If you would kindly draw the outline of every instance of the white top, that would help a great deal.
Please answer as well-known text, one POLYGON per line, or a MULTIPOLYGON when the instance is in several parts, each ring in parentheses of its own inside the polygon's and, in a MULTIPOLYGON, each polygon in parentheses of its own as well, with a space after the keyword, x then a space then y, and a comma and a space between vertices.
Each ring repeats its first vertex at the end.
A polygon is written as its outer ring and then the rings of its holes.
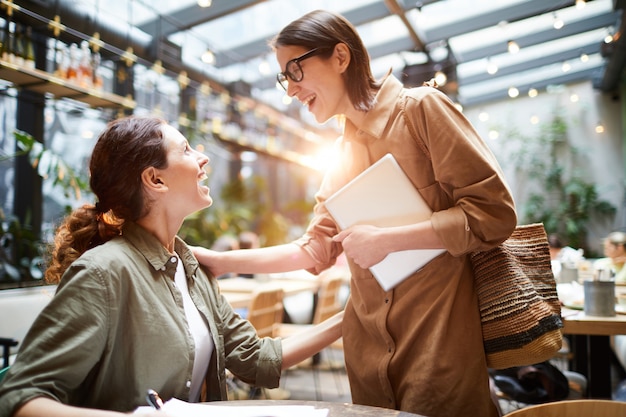
POLYGON ((210 334, 208 326, 190 297, 183 265, 177 254, 178 259, 175 277, 175 283, 182 295, 184 309, 190 332, 193 338, 195 345, 195 358, 193 366, 189 402, 197 402, 200 398, 200 393, 204 379, 214 347, 214 344, 210 334))

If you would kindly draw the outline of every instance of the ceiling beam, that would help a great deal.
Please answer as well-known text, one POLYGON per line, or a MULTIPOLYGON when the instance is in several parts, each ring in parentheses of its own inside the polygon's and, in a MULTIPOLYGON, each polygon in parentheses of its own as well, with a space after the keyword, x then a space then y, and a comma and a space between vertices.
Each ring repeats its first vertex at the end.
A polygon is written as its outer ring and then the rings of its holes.
MULTIPOLYGON (((607 27, 616 23, 619 17, 618 13, 613 12, 594 16, 587 19, 578 21, 573 24, 566 25, 559 30, 551 28, 514 39, 521 48, 528 47, 544 43, 600 28, 607 27)), ((459 63, 493 56, 507 52, 507 46, 506 42, 498 42, 478 48, 460 53, 458 51, 455 55, 459 63)))
MULTIPOLYGON (((268 43, 272 37, 256 39, 247 43, 223 52, 218 51, 214 51, 216 60, 215 67, 221 68, 255 58, 269 53, 268 43)), ((342 15, 355 26, 366 24, 382 18, 388 17, 390 12, 383 2, 375 2, 343 12, 342 15)), ((432 0, 430 3, 436 2, 432 0)))
POLYGON ((451 39, 450 38, 490 27, 495 26, 502 22, 513 22, 526 19, 534 16, 544 14, 574 5, 576 1, 550 0, 530 0, 514 5, 509 5, 503 8, 489 12, 479 14, 470 18, 465 19, 439 26, 429 30, 422 31, 422 36, 427 44, 428 43, 451 39))
POLYGON ((196 2, 189 6, 171 13, 165 14, 161 14, 156 10, 157 18, 138 26, 138 28, 151 36, 165 38, 173 34, 207 22, 250 7, 263 2, 267 0, 213 0, 211 6, 206 8, 198 6, 196 2))
MULTIPOLYGON (((594 79, 602 70, 602 65, 596 67, 584 69, 584 70, 565 73, 561 76, 529 82, 515 86, 520 91, 520 95, 525 94, 532 88, 541 90, 551 85, 567 84, 594 79)), ((488 92, 482 92, 478 95, 471 96, 460 94, 457 96, 459 103, 465 107, 473 106, 489 102, 502 100, 508 98, 508 93, 507 89, 499 89, 499 90, 488 92)))
MULTIPOLYGON (((596 87, 605 92, 611 92, 618 89, 620 82, 623 77, 624 69, 626 65, 626 42, 623 35, 626 28, 626 22, 622 17, 619 29, 616 31, 622 35, 610 45, 612 51, 607 58, 608 62, 604 72, 600 80, 598 80, 596 87)), ((619 8, 619 13, 623 15, 624 1, 614 1, 614 8, 619 8)))
POLYGON ((410 22, 406 16, 406 11, 398 2, 398 0, 384 0, 385 5, 386 5, 391 13, 399 17, 405 26, 408 32, 410 38, 414 44, 414 51, 426 52, 424 43, 417 33, 411 22, 410 22))
POLYGON ((569 49, 563 50, 557 53, 546 55, 539 58, 525 61, 518 64, 505 66, 499 68, 497 74, 489 75, 486 71, 481 73, 463 77, 461 74, 457 73, 459 86, 467 85, 485 81, 493 81, 501 77, 507 76, 550 65, 578 58, 584 53, 590 55, 599 53, 601 45, 598 41, 585 45, 579 46, 569 49))

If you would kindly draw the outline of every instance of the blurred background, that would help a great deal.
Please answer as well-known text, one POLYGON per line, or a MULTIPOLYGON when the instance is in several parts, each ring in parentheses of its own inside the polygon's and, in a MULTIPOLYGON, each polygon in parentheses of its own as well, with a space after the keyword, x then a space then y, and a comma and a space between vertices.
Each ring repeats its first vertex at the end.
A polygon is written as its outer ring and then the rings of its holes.
POLYGON ((514 194, 521 223, 543 221, 549 233, 559 233, 568 246, 584 249, 587 258, 602 256, 602 237, 626 226, 624 183, 623 70, 625 61, 622 17, 624 0, 567 1, 553 0, 450 0, 428 1, 376 0, 177 0, 0 0, 0 280, 0 288, 40 284, 46 244, 59 220, 75 205, 94 201, 88 190, 86 166, 95 138, 109 120, 125 114, 153 114, 164 118, 183 132, 193 145, 211 157, 210 185, 215 204, 187 220, 181 233, 189 243, 210 247, 223 235, 237 236, 241 231, 255 231, 262 246, 290 241, 301 234, 309 219, 316 192, 326 166, 333 161, 331 146, 342 130, 337 119, 320 125, 275 83, 280 70, 267 43, 283 26, 307 12, 320 8, 340 12, 355 25, 369 49, 374 76, 382 77, 390 70, 410 88, 436 77, 441 89, 460 107, 498 157, 514 194))

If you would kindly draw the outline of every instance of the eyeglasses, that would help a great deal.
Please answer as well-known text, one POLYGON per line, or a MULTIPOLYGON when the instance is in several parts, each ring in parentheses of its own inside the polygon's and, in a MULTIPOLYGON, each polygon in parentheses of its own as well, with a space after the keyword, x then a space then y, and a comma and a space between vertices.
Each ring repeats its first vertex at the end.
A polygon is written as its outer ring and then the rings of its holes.
POLYGON ((284 72, 277 73, 277 81, 286 92, 288 88, 289 79, 295 82, 299 82, 302 81, 304 75, 300 62, 308 58, 318 55, 323 52, 329 48, 322 48, 318 47, 311 50, 298 57, 291 60, 287 62, 284 72))

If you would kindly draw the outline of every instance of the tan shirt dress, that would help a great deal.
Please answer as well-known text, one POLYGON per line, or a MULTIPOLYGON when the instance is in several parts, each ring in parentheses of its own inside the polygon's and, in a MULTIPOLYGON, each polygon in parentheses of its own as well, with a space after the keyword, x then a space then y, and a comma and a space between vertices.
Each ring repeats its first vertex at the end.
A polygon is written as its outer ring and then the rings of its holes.
POLYGON ((317 273, 332 265, 343 249, 330 238, 339 231, 323 204, 324 200, 348 181, 387 153, 392 153, 433 210, 432 223, 447 251, 393 289, 385 293, 367 269, 362 269, 348 259, 351 272, 351 296, 346 308, 343 329, 346 362, 353 402, 407 411, 433 417, 470 415, 484 417, 498 415, 490 397, 478 307, 468 253, 496 246, 510 235, 517 222, 514 203, 499 166, 489 149, 470 124, 445 95, 434 88, 422 87, 406 90, 396 78, 388 76, 377 96, 377 103, 359 127, 347 121, 343 137, 336 143, 342 153, 341 164, 327 173, 318 192, 314 216, 305 235, 296 242, 318 262, 317 273))

